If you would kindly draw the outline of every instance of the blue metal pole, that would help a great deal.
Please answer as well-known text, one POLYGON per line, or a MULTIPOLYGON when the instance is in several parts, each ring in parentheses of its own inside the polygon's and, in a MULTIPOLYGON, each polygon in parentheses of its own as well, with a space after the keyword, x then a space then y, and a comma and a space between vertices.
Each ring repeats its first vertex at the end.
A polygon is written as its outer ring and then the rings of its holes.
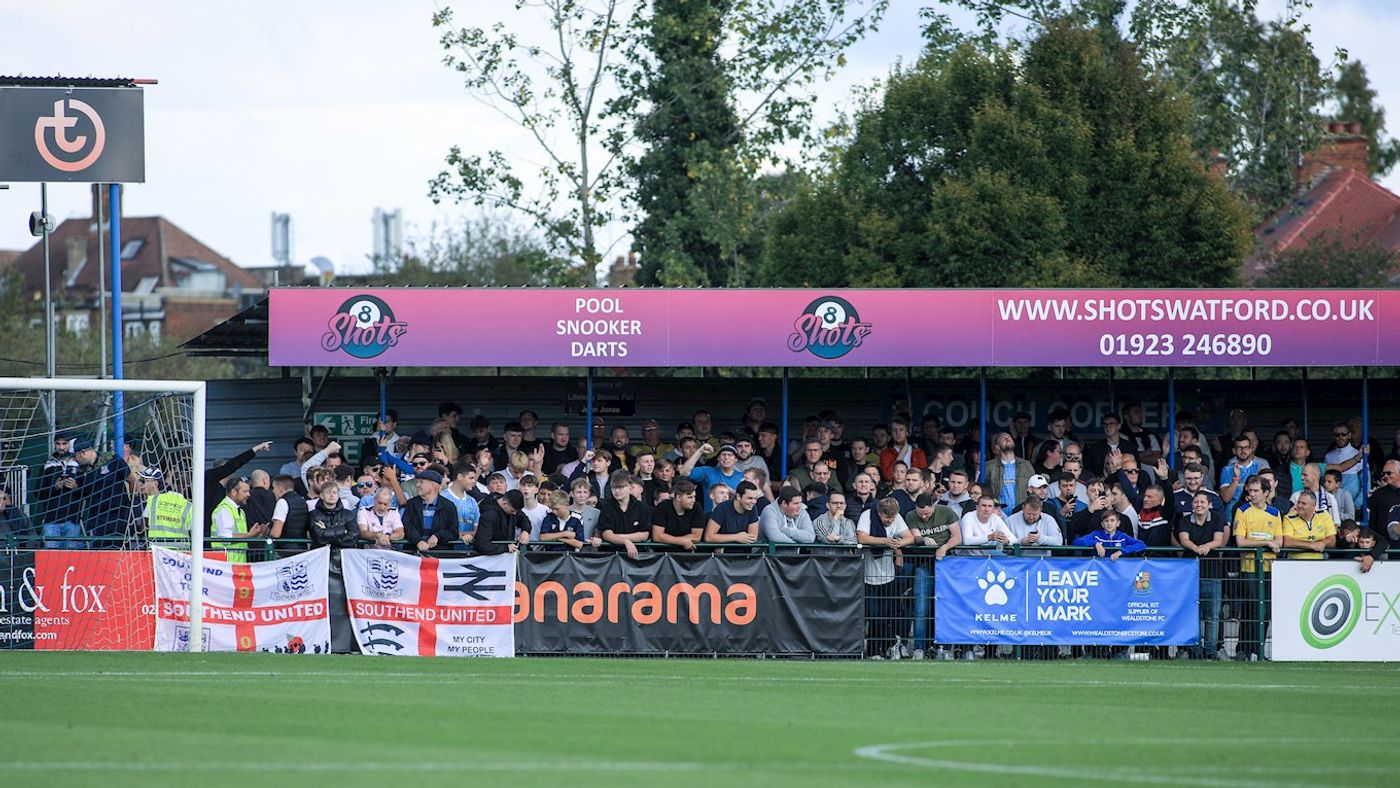
MULTIPOLYGON (((1168 404, 1169 412, 1168 416, 1169 428, 1167 439, 1167 456, 1169 469, 1174 468, 1175 458, 1176 428, 1176 410, 1175 401, 1174 368, 1168 368, 1168 404)), ((1168 480, 1158 480, 1161 484, 1166 485, 1168 480)))
POLYGON ((592 367, 588 367, 586 379, 587 380, 586 403, 586 422, 585 426, 586 436, 586 445, 589 450, 593 450, 593 375, 594 371, 592 367))
MULTIPOLYGON (((988 420, 986 369, 983 367, 979 369, 980 389, 979 418, 980 427, 979 432, 980 443, 978 480, 979 484, 986 476, 985 472, 987 461, 988 420)), ((984 495, 989 491, 984 490, 984 495)))
MULTIPOLYGON (((1369 447, 1369 367, 1362 367, 1362 451, 1369 447)), ((1363 453, 1361 460, 1362 465, 1361 476, 1362 474, 1361 500, 1355 502, 1361 514, 1361 519, 1363 523, 1369 522, 1367 493, 1370 489, 1370 466, 1369 457, 1363 453)), ((1382 523, 1382 528, 1386 524, 1382 523)))
MULTIPOLYGON (((119 380, 124 378, 122 289, 121 242, 120 224, 121 214, 121 184, 109 184, 109 193, 112 319, 113 335, 113 378, 119 380)), ((123 456, 125 439, 124 396, 123 392, 116 392, 114 399, 114 448, 117 457, 123 456)), ((195 469, 195 473, 201 473, 203 469, 195 469)))
POLYGON ((781 438, 779 447, 780 457, 780 474, 783 481, 787 479, 788 460, 789 410, 789 369, 784 366, 782 378, 781 438))
POLYGON ((381 375, 379 379, 379 414, 381 422, 385 419, 387 414, 387 375, 381 375))
POLYGON ((1307 367, 1303 367, 1301 384, 1302 394, 1302 435, 1305 439, 1309 438, 1310 433, 1309 426, 1308 386, 1309 379, 1307 367))

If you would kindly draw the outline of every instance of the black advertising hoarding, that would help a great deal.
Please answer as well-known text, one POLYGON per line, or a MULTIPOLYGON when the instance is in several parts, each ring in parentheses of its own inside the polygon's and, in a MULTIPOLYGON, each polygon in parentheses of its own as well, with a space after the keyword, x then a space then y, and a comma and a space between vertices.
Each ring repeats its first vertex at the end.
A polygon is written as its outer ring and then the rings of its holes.
POLYGON ((863 568, 859 556, 803 556, 644 554, 633 560, 621 554, 530 553, 522 555, 516 589, 516 641, 518 654, 762 654, 860 656, 864 634, 863 568))
POLYGON ((143 89, 135 88, 0 87, 0 182, 140 183, 145 181, 143 89))

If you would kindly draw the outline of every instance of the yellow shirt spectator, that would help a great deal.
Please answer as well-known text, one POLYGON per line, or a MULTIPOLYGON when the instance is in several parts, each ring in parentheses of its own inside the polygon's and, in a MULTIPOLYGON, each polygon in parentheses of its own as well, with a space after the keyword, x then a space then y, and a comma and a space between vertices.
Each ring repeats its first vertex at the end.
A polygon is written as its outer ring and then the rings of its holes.
POLYGON ((1300 550, 1289 557, 1295 559, 1318 560, 1323 558, 1322 550, 1335 546, 1337 530, 1334 520, 1328 512, 1318 511, 1315 496, 1311 491, 1302 491, 1295 504, 1294 513, 1285 518, 1284 523, 1285 546, 1300 550))
MULTIPOLYGON (((1242 538, 1266 542, 1281 541, 1285 535, 1283 520, 1276 508, 1267 505, 1257 506, 1246 502, 1237 509, 1233 522, 1233 533, 1237 540, 1242 538)), ((1251 551, 1241 556, 1241 574, 1248 574, 1255 572, 1255 560, 1251 551)), ((1263 570, 1270 573, 1273 560, 1278 556, 1276 552, 1265 552, 1263 570)))

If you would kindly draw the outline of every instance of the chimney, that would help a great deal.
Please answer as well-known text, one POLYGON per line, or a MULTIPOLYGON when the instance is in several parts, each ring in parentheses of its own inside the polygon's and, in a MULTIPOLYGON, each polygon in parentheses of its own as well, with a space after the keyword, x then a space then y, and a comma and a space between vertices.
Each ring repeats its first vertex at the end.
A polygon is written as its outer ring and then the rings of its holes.
POLYGON ((71 288, 75 283, 76 278, 81 271, 87 255, 87 238, 83 236, 69 236, 66 240, 66 258, 65 267, 62 275, 64 288, 71 288))
POLYGON ((1341 169, 1351 169, 1369 178, 1368 160, 1369 156, 1369 146, 1367 138, 1362 134, 1361 123, 1353 121, 1332 121, 1327 124, 1326 137, 1315 150, 1305 155, 1296 175, 1295 182, 1303 189, 1309 188, 1328 173, 1341 169))

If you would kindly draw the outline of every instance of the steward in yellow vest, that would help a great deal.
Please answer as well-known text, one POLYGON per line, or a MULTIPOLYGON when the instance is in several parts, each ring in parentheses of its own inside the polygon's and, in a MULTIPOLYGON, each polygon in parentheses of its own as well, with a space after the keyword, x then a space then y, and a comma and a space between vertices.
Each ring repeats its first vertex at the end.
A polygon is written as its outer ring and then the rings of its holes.
POLYGON ((158 466, 148 466, 138 474, 141 493, 146 496, 145 516, 147 527, 147 539, 150 544, 158 544, 169 549, 189 551, 190 547, 190 520, 193 506, 183 495, 176 491, 163 489, 164 475, 158 466))

